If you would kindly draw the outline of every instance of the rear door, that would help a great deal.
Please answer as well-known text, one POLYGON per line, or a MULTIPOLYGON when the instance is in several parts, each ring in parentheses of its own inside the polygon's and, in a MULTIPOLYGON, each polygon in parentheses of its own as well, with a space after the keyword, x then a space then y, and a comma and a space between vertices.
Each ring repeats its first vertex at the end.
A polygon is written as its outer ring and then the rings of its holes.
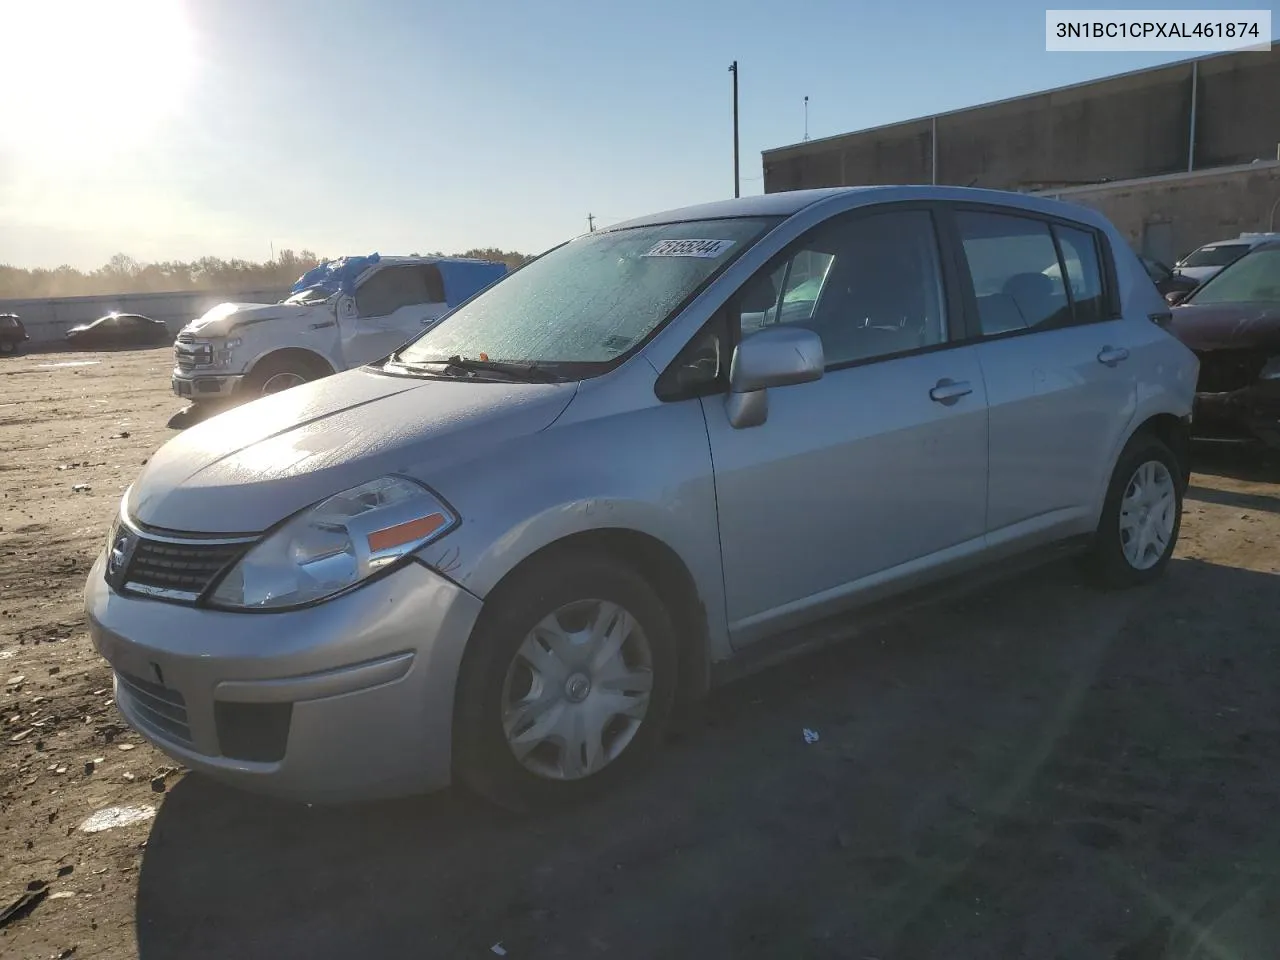
POLYGON ((814 329, 823 341, 826 369, 820 381, 769 390, 767 420, 759 426, 737 430, 729 422, 721 395, 703 398, 714 467, 728 618, 734 643, 741 645, 847 607, 864 586, 892 588, 910 576, 941 563, 948 553, 982 543, 986 497, 987 425, 983 383, 974 347, 953 342, 953 334, 965 335, 958 299, 949 298, 932 208, 895 206, 839 216, 812 231, 748 282, 727 308, 732 340, 781 322, 814 329))
POLYGON ((1028 546, 1091 530, 1096 496, 1116 444, 1134 415, 1136 392, 1135 364, 1130 362, 1132 329, 1120 317, 1102 234, 1088 227, 1034 216, 1007 209, 958 206, 952 214, 962 261, 969 320, 988 393, 990 440, 987 522, 989 543, 1028 546))

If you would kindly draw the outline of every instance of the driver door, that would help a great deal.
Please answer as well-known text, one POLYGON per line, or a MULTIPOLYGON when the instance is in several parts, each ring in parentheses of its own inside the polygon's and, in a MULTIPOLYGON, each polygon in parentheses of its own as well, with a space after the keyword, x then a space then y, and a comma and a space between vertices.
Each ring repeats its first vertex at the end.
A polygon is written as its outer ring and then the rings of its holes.
POLYGON ((438 270, 433 265, 408 264, 384 267, 365 279, 355 293, 356 317, 343 321, 343 338, 344 356, 349 367, 374 361, 387 356, 423 330, 426 323, 443 312, 443 287, 438 270))
POLYGON ((847 608, 858 597, 943 570, 980 548, 984 534, 987 479, 987 408, 984 382, 973 347, 964 342, 960 302, 946 273, 931 209, 896 207, 845 215, 815 229, 753 278, 729 305, 729 323, 741 339, 778 322, 817 332, 824 347, 825 374, 815 382, 769 389, 767 420, 758 426, 735 428, 720 395, 702 398, 715 474, 727 612, 733 644, 741 646, 847 608))

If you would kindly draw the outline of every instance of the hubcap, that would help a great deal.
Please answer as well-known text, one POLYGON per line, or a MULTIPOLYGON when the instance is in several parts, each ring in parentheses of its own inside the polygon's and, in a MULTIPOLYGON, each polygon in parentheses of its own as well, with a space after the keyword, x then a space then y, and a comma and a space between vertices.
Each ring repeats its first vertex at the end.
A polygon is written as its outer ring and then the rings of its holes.
POLYGON ((1136 570, 1150 569, 1162 559, 1170 547, 1177 514, 1177 500, 1173 478, 1164 464, 1159 461, 1149 461, 1139 466, 1130 479, 1120 505, 1119 524, 1122 548, 1126 561, 1136 570))
POLYGON ((545 778, 566 780, 581 779, 599 771, 623 752, 640 728, 647 711, 653 679, 651 647, 641 627, 624 608, 604 600, 582 600, 561 607, 538 623, 524 638, 508 668, 502 689, 502 723, 507 742, 517 760, 528 770, 545 778))
POLYGON ((264 384, 262 390, 263 395, 267 395, 277 393, 305 383, 306 379, 301 375, 290 372, 283 372, 270 376, 264 384))

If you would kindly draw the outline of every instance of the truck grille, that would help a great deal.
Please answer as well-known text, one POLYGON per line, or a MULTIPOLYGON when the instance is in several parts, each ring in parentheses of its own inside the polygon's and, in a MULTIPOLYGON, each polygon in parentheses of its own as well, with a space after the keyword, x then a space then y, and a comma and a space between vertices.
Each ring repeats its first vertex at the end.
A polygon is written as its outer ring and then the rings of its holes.
POLYGON ((240 558, 254 540, 248 539, 228 542, 224 540, 210 542, 155 540, 141 534, 135 547, 124 580, 124 589, 162 598, 194 602, 223 570, 240 558))
POLYGON ((1253 349, 1227 349, 1199 353, 1200 367, 1197 389, 1199 393, 1223 393, 1241 389, 1253 385, 1269 357, 1269 351, 1253 349))
POLYGON ((175 690, 122 672, 116 672, 117 688, 117 699, 137 717, 138 721, 163 738, 190 745, 191 737, 186 706, 182 694, 175 690))
POLYGON ((212 362, 212 345, 207 342, 197 340, 191 333, 180 333, 175 342, 175 363, 180 371, 189 372, 200 366, 209 366, 212 362))

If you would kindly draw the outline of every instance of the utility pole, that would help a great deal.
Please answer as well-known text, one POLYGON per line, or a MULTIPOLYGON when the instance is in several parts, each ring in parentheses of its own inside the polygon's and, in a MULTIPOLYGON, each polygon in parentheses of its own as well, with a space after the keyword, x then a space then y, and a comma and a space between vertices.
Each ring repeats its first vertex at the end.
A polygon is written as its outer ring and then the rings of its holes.
POLYGON ((588 213, 587 217, 589 232, 594 232, 594 214, 588 213))
POLYGON ((804 132, 803 141, 809 141, 809 128, 808 117, 809 97, 807 94, 804 98, 804 132))
POLYGON ((735 59, 728 69, 733 75, 733 134, 734 174, 734 198, 740 197, 739 154, 739 121, 738 98, 738 63, 735 59))

